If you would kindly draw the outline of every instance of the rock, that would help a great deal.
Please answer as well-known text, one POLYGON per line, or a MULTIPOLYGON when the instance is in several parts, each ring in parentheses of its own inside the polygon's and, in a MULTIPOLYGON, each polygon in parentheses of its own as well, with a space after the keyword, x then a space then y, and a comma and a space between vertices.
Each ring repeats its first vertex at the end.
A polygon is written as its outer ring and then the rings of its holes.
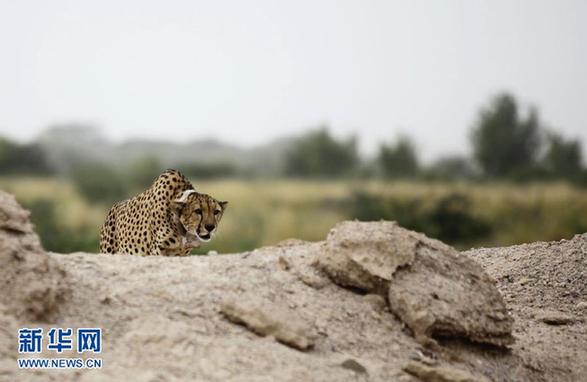
POLYGON ((255 333, 262 336, 272 336, 278 341, 299 350, 307 350, 313 347, 316 335, 310 327, 298 317, 294 313, 292 310, 282 308, 274 304, 263 305, 256 297, 252 296, 250 298, 233 301, 224 302, 221 306, 220 311, 226 318, 235 323, 242 324, 255 333))
POLYGON ((14 234, 22 234, 30 246, 29 249, 41 249, 40 243, 34 232, 32 224, 30 220, 30 212, 22 208, 17 202, 13 195, 0 191, 0 230, 14 234))
POLYGON ((321 269, 336 283, 340 285, 357 288, 367 292, 378 292, 384 295, 393 275, 397 268, 409 264, 413 261, 418 240, 413 237, 404 235, 393 228, 398 226, 393 222, 365 223, 348 221, 337 224, 329 233, 322 252, 316 262, 317 267, 321 269))
POLYGON ((152 357, 163 349, 170 354, 175 354, 180 357, 181 354, 192 353, 195 349, 195 344, 191 343, 185 334, 193 329, 180 320, 173 320, 157 314, 146 314, 148 315, 138 317, 128 322, 125 332, 122 338, 122 342, 130 345, 126 351, 128 356, 137 360, 142 356, 148 356, 152 357))
POLYGON ((550 325, 564 325, 571 324, 575 322, 575 318, 569 315, 562 312, 554 311, 543 311, 536 316, 537 320, 538 320, 550 325))
POLYGON ((428 366, 418 362, 411 361, 403 368, 406 372, 417 377, 421 380, 427 382, 490 382, 490 380, 483 376, 474 375, 467 371, 449 366, 428 366))
POLYGON ((513 319, 508 313, 504 301, 493 281, 476 262, 468 257, 459 253, 451 247, 418 233, 401 228, 394 222, 344 222, 337 225, 330 233, 316 264, 321 269, 337 284, 375 293, 385 292, 390 308, 414 333, 423 344, 433 337, 452 337, 467 338, 472 341, 502 346, 511 344, 514 340, 512 335, 513 319))
POLYGON ((291 265, 289 261, 283 256, 280 256, 278 259, 278 265, 280 269, 286 271, 290 270, 292 266, 291 265))
POLYGON ((281 241, 274 246, 278 247, 292 247, 302 245, 309 243, 308 241, 292 238, 288 238, 290 239, 285 239, 281 241))
POLYGON ((373 307, 374 311, 381 312, 385 310, 387 306, 386 300, 381 296, 377 294, 368 294, 362 297, 362 299, 373 307))
POLYGON ((587 302, 583 301, 582 301, 578 303, 577 302, 576 307, 577 309, 586 310, 587 310, 587 302))
POLYGON ((317 289, 321 289, 330 283, 327 278, 323 276, 319 276, 315 274, 310 271, 300 271, 295 273, 300 281, 301 281, 306 285, 312 288, 317 289))
POLYGON ((46 321, 53 317, 63 302, 67 299, 70 294, 66 273, 63 267, 46 255, 29 219, 29 212, 23 209, 10 194, 0 191, 0 291, 0 302, 11 308, 17 318, 21 316, 33 320, 46 321))
POLYGON ((513 319, 508 313, 505 302, 489 276, 473 260, 454 251, 441 251, 422 244, 418 250, 418 254, 413 264, 396 272, 393 282, 389 289, 389 299, 390 309, 396 314, 413 330, 416 337, 422 339, 440 337, 463 337, 475 342, 486 343, 498 346, 506 346, 515 342, 512 335, 513 319))
POLYGON ((13 195, 0 191, 0 239, 2 244, 6 247, 13 247, 16 252, 28 251, 41 252, 43 251, 39 238, 34 231, 33 226, 30 220, 30 212, 22 208, 15 199, 13 195))
POLYGON ((527 277, 523 277, 521 278, 520 278, 518 282, 519 282, 520 285, 525 285, 531 281, 533 280, 527 277))
POLYGON ((367 369, 361 364, 357 361, 351 358, 349 358, 344 361, 341 364, 342 367, 353 371, 357 373, 363 374, 367 374, 367 369))
POLYGON ((421 352, 420 350, 417 350, 411 353, 407 356, 411 359, 430 366, 433 366, 439 363, 437 360, 429 357, 421 352))

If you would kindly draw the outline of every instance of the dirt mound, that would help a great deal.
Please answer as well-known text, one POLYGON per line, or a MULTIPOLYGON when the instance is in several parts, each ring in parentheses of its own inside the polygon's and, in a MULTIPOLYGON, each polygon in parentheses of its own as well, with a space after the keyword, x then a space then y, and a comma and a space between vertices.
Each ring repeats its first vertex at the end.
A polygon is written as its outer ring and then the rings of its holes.
POLYGON ((558 242, 540 242, 504 248, 476 249, 465 253, 481 263, 500 283, 506 299, 511 299, 516 295, 524 295, 524 300, 517 300, 517 304, 524 304, 528 312, 547 309, 555 307, 563 312, 580 314, 586 306, 587 296, 587 234, 576 235, 572 240, 562 240, 558 242))
POLYGON ((68 290, 65 271, 57 261, 45 255, 38 238, 29 219, 29 212, 23 209, 10 194, 0 191, 0 288, 3 292, 0 296, 0 301, 18 317, 26 319, 45 320, 49 319, 59 310, 59 305, 67 298, 68 290))
POLYGON ((517 341, 513 348, 524 367, 542 373, 557 373, 548 380, 585 380, 587 370, 587 234, 577 235, 572 239, 555 242, 542 242, 502 248, 473 249, 464 253, 481 264, 498 282, 498 287, 503 295, 515 320, 514 331, 517 341))
MULTIPOLYGON (((4 293, 0 299, 0 381, 59 379, 65 381, 135 380, 147 381, 188 380, 371 381, 511 381, 579 381, 587 372, 587 328, 583 304, 587 304, 581 272, 585 264, 585 235, 566 242, 470 251, 464 254, 391 223, 343 223, 323 243, 294 241, 241 254, 179 258, 144 257, 113 255, 43 253, 23 211, 15 207, 14 222, 4 223, 0 238, 0 276, 4 293), (101 327, 104 333, 101 370, 33 371, 17 369, 17 328, 30 327, 101 327), (498 338, 512 326, 516 341, 506 349, 486 344, 485 338, 498 338), (324 259, 341 259, 337 273, 325 270, 324 259), (438 344, 417 340, 413 333, 436 337, 438 344), (447 322, 451 323, 444 336, 435 331, 447 322), (503 319, 505 305, 497 290, 502 292, 510 314, 503 319), (469 258, 479 260, 488 275, 469 258), (557 272, 551 268, 564 256, 557 272)), ((43 352, 42 357, 78 358, 78 354, 43 352)), ((3 196, 1 204, 14 207, 14 200, 3 196)))

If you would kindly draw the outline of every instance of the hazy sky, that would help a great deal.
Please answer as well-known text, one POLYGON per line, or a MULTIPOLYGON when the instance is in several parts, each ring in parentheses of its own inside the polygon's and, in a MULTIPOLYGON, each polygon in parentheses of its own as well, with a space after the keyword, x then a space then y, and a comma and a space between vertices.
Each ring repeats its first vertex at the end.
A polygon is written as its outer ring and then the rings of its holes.
POLYGON ((179 140, 213 137, 244 146, 267 142, 277 136, 296 133, 321 123, 328 123, 339 137, 357 131, 365 151, 372 151, 379 139, 391 140, 401 131, 411 134, 427 159, 452 151, 464 152, 468 146, 468 133, 479 108, 495 93, 506 88, 525 102, 539 106, 544 122, 587 144, 587 1, 535 0, 401 1, 144 1, 17 0, 0 2, 0 133, 22 140, 30 139, 52 123, 87 122, 98 125, 112 138, 143 137, 179 140))

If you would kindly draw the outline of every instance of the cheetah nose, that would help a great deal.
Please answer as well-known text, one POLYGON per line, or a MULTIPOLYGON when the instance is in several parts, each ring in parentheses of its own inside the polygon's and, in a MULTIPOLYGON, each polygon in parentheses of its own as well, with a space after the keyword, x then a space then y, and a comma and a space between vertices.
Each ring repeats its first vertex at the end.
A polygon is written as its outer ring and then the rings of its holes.
POLYGON ((209 232, 213 231, 215 227, 215 225, 213 225, 207 224, 206 226, 205 224, 205 229, 209 232))

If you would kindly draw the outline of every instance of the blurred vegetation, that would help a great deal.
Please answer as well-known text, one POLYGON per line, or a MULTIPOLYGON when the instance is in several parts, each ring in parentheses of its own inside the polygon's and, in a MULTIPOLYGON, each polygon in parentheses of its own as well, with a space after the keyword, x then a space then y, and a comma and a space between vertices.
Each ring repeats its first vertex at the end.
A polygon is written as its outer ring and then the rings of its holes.
POLYGON ((0 174, 28 174, 45 175, 53 173, 52 169, 48 164, 43 151, 37 144, 18 144, 9 140, 4 138, 0 138, 0 174))
POLYGON ((355 138, 351 138, 346 141, 338 141, 331 135, 326 127, 321 127, 297 139, 294 145, 286 154, 284 175, 303 178, 332 178, 352 175, 359 163, 359 157, 357 149, 357 142, 355 138))
POLYGON ((350 216, 362 221, 387 220, 395 220, 403 227, 425 233, 444 242, 462 247, 489 240, 493 229, 485 218, 476 215, 472 201, 470 197, 460 192, 451 192, 431 201, 421 197, 401 198, 359 191, 353 194, 348 203, 350 216))
POLYGON ((107 204, 111 204, 115 202, 126 198, 128 192, 127 187, 127 180, 112 168, 104 164, 94 163, 83 163, 74 166, 71 172, 71 179, 78 190, 88 202, 101 202, 107 204))
POLYGON ((582 168, 582 154, 580 142, 577 140, 568 140, 556 133, 549 133, 547 140, 548 144, 546 154, 543 161, 543 165, 544 169, 550 178, 559 179, 566 179, 581 182, 582 173, 586 172, 582 168))
POLYGON ((423 170, 421 173, 421 178, 425 180, 448 181, 470 181, 479 179, 479 173, 469 159, 463 156, 454 155, 452 156, 448 156, 442 157, 437 160, 431 165, 423 170))
POLYGON ((394 145, 387 145, 383 144, 380 149, 378 160, 379 163, 383 172, 384 177, 389 178, 414 178, 418 175, 420 166, 415 147, 411 140, 408 137, 402 136, 398 140, 394 145))
POLYGON ((400 135, 395 142, 381 144, 373 158, 362 158, 358 152, 358 136, 342 139, 331 135, 327 126, 321 126, 297 137, 279 140, 269 145, 248 151, 214 141, 206 141, 176 144, 167 142, 137 141, 114 145, 100 135, 96 128, 85 126, 53 127, 40 136, 37 142, 23 145, 0 138, 0 175, 51 175, 56 174, 70 178, 88 201, 108 203, 124 195, 130 195, 147 187, 160 172, 167 168, 179 168, 190 178, 202 180, 233 178, 273 179, 286 177, 302 179, 402 179, 452 181, 505 181, 526 182, 550 180, 566 180, 582 186, 587 185, 587 170, 584 166, 580 141, 562 135, 544 127, 537 110, 531 107, 526 113, 512 94, 502 93, 494 97, 481 110, 471 129, 471 156, 455 155, 441 157, 430 163, 423 163, 419 158, 417 146, 408 135, 400 135))
POLYGON ((186 177, 193 179, 202 179, 206 180, 211 179, 220 179, 238 176, 238 172, 236 166, 230 163, 187 163, 182 165, 178 166, 186 177))
POLYGON ((40 177, 22 176, 20 177, 6 177, 0 178, 0 188, 15 195, 17 199, 23 206, 31 211, 31 218, 45 248, 52 251, 67 253, 77 251, 97 252, 97 248, 99 231, 102 221, 105 217, 104 212, 109 207, 88 203, 86 199, 80 195, 70 180, 54 177, 40 177))
POLYGON ((501 94, 494 99, 488 108, 481 110, 477 125, 473 128, 472 137, 474 156, 486 177, 493 178, 512 176, 532 168, 535 164, 541 143, 540 130, 540 123, 537 111, 532 108, 526 118, 521 117, 518 105, 514 97, 508 94, 501 94))
MULTIPOLYGON (((245 251, 291 238, 314 241, 323 240, 331 227, 339 221, 347 219, 372 220, 386 219, 398 221, 402 226, 420 231, 464 249, 474 246, 506 245, 541 240, 555 240, 572 237, 576 233, 587 232, 587 191, 565 183, 536 183, 521 185, 504 183, 478 184, 459 182, 381 181, 349 180, 315 181, 291 180, 217 180, 197 182, 198 188, 219 198, 229 200, 230 205, 214 240, 194 253, 200 253, 215 250, 221 253, 245 251)), ((53 251, 66 253, 79 250, 96 252, 98 247, 98 233, 110 205, 88 203, 69 180, 49 178, 11 178, 0 178, 0 188, 15 194, 21 203, 32 211, 33 221, 45 247, 53 251)))
POLYGON ((195 252, 202 253, 212 250, 231 252, 248 250, 292 237, 308 240, 322 240, 334 224, 345 219, 374 220, 385 219, 398 221, 402 226, 420 231, 458 247, 505 245, 540 240, 556 240, 587 231, 587 171, 584 166, 581 143, 544 127, 536 109, 523 110, 514 96, 504 93, 493 98, 481 110, 471 129, 471 155, 455 155, 442 157, 431 163, 421 162, 416 145, 406 134, 392 142, 381 144, 374 158, 362 158, 358 152, 358 137, 336 138, 325 125, 292 139, 282 139, 264 147, 248 151, 214 141, 181 143, 142 141, 113 145, 93 128, 53 128, 36 141, 25 145, 0 138, 0 187, 14 194, 21 203, 32 211, 32 218, 46 248, 56 252, 97 251, 99 229, 112 203, 133 196, 145 189, 165 168, 177 168, 193 181, 197 189, 231 202, 216 239, 195 252))
POLYGON ((123 176, 126 181, 121 183, 128 185, 126 186, 132 188, 139 193, 150 186, 158 175, 165 170, 159 159, 155 156, 145 155, 133 161, 123 176))
POLYGON ((58 219, 56 211, 57 207, 56 203, 49 199, 38 199, 23 205, 31 211, 31 218, 37 233, 41 239, 45 248, 51 251, 66 253, 80 251, 95 252, 96 248, 97 238, 94 230, 89 227, 79 227, 73 228, 61 225, 58 219))

